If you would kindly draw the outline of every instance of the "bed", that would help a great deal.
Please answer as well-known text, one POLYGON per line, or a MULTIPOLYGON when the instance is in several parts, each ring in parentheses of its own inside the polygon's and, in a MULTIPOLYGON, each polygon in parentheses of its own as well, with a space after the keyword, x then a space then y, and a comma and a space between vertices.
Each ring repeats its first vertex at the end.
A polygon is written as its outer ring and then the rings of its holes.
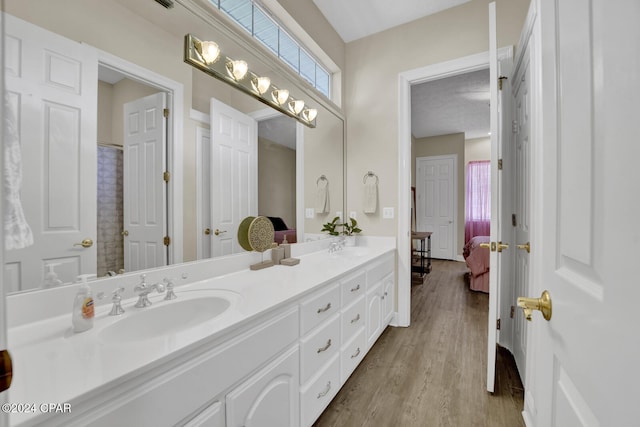
POLYGON ((480 243, 489 243, 489 236, 475 236, 466 243, 463 249, 463 256, 470 271, 469 274, 469 285, 471 290, 489 293, 489 249, 480 247, 480 243))
POLYGON ((281 244, 283 241, 285 236, 288 243, 297 243, 297 234, 296 229, 290 229, 281 217, 267 217, 272 223, 274 227, 274 242, 281 244))

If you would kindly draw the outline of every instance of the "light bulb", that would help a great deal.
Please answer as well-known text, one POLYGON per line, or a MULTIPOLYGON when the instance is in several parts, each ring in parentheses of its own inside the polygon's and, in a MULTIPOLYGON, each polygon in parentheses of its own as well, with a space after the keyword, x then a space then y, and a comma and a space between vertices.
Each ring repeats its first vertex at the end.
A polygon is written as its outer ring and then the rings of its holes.
POLYGON ((267 91, 270 86, 270 79, 267 77, 254 77, 252 80, 252 85, 255 91, 256 90, 260 95, 264 94, 267 91))
POLYGON ((283 105, 287 100, 289 97, 289 91, 285 89, 276 89, 272 91, 272 97, 274 101, 275 102, 279 105, 283 105))
POLYGON ((315 109, 311 109, 307 108, 302 111, 302 115, 304 119, 308 122, 311 122, 316 118, 317 114, 317 110, 315 109))
POLYGON ((293 100, 289 102, 289 108, 293 113, 298 114, 303 110, 304 106, 304 101, 300 100, 293 100))
POLYGON ((202 57, 207 64, 211 64, 215 62, 218 58, 220 54, 220 49, 218 45, 214 42, 208 41, 203 41, 200 45, 200 52, 202 57))
POLYGON ((248 71, 248 66, 246 62, 242 60, 231 60, 227 62, 227 69, 230 74, 236 81, 240 81, 244 78, 248 71))

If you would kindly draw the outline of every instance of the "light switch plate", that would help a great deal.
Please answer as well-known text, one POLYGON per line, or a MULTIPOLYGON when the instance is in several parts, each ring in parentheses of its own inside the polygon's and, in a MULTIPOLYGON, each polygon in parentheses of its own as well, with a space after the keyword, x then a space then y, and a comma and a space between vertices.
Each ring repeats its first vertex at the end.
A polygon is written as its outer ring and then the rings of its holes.
POLYGON ((308 219, 313 219, 315 214, 315 212, 314 208, 306 208, 305 213, 305 217, 308 219))
POLYGON ((339 217, 339 221, 342 222, 343 220, 343 215, 342 211, 337 211, 336 214, 337 217, 339 217))
POLYGON ((394 207, 384 207, 383 210, 383 218, 386 219, 393 219, 394 217, 394 207))

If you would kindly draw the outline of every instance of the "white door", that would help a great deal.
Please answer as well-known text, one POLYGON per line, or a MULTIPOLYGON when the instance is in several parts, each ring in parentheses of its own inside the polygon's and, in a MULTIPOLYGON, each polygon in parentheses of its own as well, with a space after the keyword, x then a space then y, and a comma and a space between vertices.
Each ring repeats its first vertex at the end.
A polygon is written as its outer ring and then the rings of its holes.
MULTIPOLYGON (((527 46, 521 63, 513 81, 514 97, 513 130, 515 150, 515 191, 514 216, 515 236, 514 241, 516 245, 514 266, 515 272, 513 286, 515 296, 528 295, 529 291, 530 226, 530 197, 530 167, 531 161, 530 156, 531 150, 530 129, 531 123, 530 116, 531 112, 529 82, 531 78, 529 54, 529 46, 527 46)), ((514 316, 513 329, 513 354, 519 371, 523 380, 525 372, 526 344, 526 322, 523 316, 514 316)))
POLYGON ((538 297, 544 288, 550 292, 553 312, 548 323, 535 311, 528 331, 530 338, 527 348, 527 384, 524 415, 527 425, 534 427, 573 426, 638 426, 638 396, 640 348, 637 307, 640 296, 638 273, 638 256, 640 205, 638 186, 640 182, 638 126, 640 27, 636 24, 640 13, 640 2, 635 0, 617 1, 546 0, 536 2, 539 22, 535 26, 540 61, 541 102, 535 102, 532 151, 534 166, 532 170, 533 217, 531 233, 531 289, 528 297, 538 297))
POLYGON ((433 231, 431 238, 431 258, 448 259, 454 259, 456 251, 455 247, 456 221, 457 177, 457 156, 453 155, 443 156, 422 157, 416 158, 416 215, 417 231, 433 231))
POLYGON ((164 113, 166 106, 166 93, 161 92, 124 104, 124 151, 123 168, 124 184, 123 191, 124 207, 124 263, 126 271, 134 271, 166 265, 168 252, 164 240, 166 233, 166 183, 164 176, 166 161, 166 136, 167 128, 164 113))
POLYGON ((210 129, 211 147, 211 222, 213 230, 211 255, 215 256, 226 255, 243 251, 237 240, 237 230, 240 222, 247 216, 257 216, 257 122, 252 118, 212 98, 211 103, 211 125, 210 129))
POLYGON ((488 334, 487 351, 487 391, 494 392, 496 357, 496 345, 498 341, 498 328, 497 323, 499 316, 498 310, 500 297, 501 273, 500 255, 502 248, 502 230, 501 205, 503 201, 502 186, 502 174, 498 163, 502 156, 501 126, 499 126, 499 102, 500 96, 498 87, 499 69, 497 53, 496 16, 495 1, 489 5, 490 81, 490 118, 491 140, 491 220, 490 235, 491 247, 490 252, 488 334))
POLYGON ((5 261, 6 292, 11 292, 41 287, 47 263, 57 263, 56 271, 63 282, 73 282, 78 274, 96 274, 96 240, 97 142, 97 56, 92 48, 57 35, 6 14, 6 30, 4 52, 6 85, 8 104, 17 122, 17 134, 21 150, 22 178, 21 198, 27 222, 32 230, 35 244, 26 248, 7 251, 5 261))
POLYGON ((196 129, 196 154, 198 161, 196 172, 196 187, 198 195, 196 200, 198 216, 197 217, 197 259, 204 259, 211 258, 211 240, 213 236, 211 226, 211 161, 210 130, 199 126, 196 129))

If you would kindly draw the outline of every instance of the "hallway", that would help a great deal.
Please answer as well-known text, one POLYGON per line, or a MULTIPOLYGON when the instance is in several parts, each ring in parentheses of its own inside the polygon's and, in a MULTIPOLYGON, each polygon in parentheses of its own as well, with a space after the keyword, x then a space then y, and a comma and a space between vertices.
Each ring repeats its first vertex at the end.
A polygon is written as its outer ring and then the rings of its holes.
POLYGON ((452 426, 504 427, 525 426, 520 414, 523 406, 523 390, 512 357, 506 350, 499 348, 496 382, 496 392, 492 395, 485 391, 488 295, 468 290, 463 278, 467 266, 461 262, 434 260, 431 274, 427 275, 423 285, 412 285, 411 327, 407 328, 388 328, 314 425, 316 427, 358 427, 362 426, 381 427, 411 427, 452 426))

